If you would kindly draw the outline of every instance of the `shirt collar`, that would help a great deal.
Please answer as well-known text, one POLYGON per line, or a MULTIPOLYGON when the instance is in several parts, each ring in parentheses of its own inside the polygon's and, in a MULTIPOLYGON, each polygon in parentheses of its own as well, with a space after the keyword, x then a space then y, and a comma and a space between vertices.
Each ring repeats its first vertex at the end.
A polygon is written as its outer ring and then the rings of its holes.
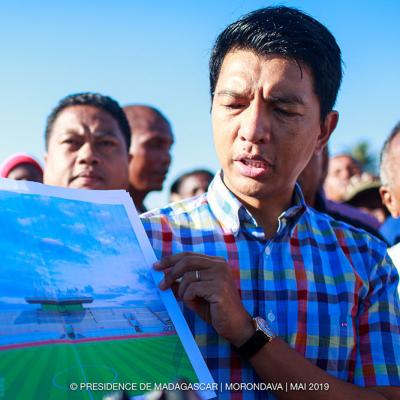
MULTIPOLYGON (((257 227, 257 223, 251 213, 246 209, 235 195, 227 188, 222 179, 222 169, 215 176, 208 189, 207 198, 211 210, 225 231, 231 232, 236 236, 239 232, 240 228, 245 224, 257 227)), ((278 217, 279 222, 278 233, 288 226, 288 222, 293 222, 289 225, 293 226, 305 209, 306 205, 304 199, 300 186, 296 183, 293 196, 292 205, 278 217)))

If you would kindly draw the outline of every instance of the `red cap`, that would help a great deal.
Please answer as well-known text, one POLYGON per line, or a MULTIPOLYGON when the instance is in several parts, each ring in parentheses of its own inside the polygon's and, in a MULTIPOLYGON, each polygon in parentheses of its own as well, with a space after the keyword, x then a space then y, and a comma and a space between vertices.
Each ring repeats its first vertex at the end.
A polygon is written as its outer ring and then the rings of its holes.
POLYGON ((27 154, 23 153, 18 153, 8 157, 0 166, 0 177, 7 178, 9 174, 13 169, 19 165, 24 164, 29 164, 35 167, 39 172, 43 172, 42 168, 38 162, 31 156, 27 154))

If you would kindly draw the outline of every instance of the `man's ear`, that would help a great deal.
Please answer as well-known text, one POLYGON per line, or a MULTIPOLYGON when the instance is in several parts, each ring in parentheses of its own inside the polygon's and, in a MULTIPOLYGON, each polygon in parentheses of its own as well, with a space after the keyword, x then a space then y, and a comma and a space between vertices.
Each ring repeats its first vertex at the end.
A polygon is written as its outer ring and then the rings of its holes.
POLYGON ((392 217, 396 218, 400 216, 400 213, 397 207, 394 197, 391 192, 390 188, 387 186, 382 186, 379 188, 379 192, 383 203, 389 211, 392 216, 392 217))
POLYGON ((318 137, 316 147, 317 150, 321 150, 324 148, 328 141, 332 133, 336 127, 339 119, 339 114, 338 112, 333 110, 334 111, 329 112, 321 124, 321 131, 319 136, 318 137))

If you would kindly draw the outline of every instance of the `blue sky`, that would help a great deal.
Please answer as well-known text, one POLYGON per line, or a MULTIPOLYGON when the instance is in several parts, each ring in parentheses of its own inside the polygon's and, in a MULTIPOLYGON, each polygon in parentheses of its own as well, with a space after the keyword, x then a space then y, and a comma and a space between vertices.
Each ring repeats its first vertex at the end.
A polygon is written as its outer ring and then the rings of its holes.
POLYGON ((32 194, 17 194, 1 190, 0 195, 2 210, 0 217, 0 226, 8 228, 0 243, 1 265, 3 273, 0 279, 0 308, 14 306, 20 308, 27 305, 23 299, 27 296, 40 296, 91 295, 95 300, 94 307, 128 306, 137 301, 157 301, 161 303, 153 282, 149 276, 145 261, 123 205, 104 205, 32 194))
MULTIPOLYGON (((41 158, 44 149, 43 134, 46 116, 61 97, 71 93, 90 90, 110 95, 122 103, 147 103, 156 105, 171 119, 177 141, 173 149, 173 163, 165 187, 182 171, 195 167, 208 167, 215 171, 218 164, 213 148, 209 112, 208 75, 208 58, 214 39, 225 26, 246 12, 268 5, 284 4, 298 7, 320 20, 332 31, 342 49, 344 64, 344 78, 336 107, 340 113, 340 123, 332 139, 331 147, 334 152, 340 151, 362 139, 368 139, 377 152, 391 128, 400 118, 398 94, 400 90, 400 56, 398 40, 400 36, 400 2, 396 0, 376 1, 284 1, 280 2, 227 0, 213 1, 172 1, 144 2, 128 0, 82 2, 75 0, 57 2, 39 1, 0 2, 0 48, 2 52, 0 71, 0 121, 2 130, 0 152, 1 160, 13 152, 26 151, 41 158)), ((146 201, 149 206, 155 206, 167 201, 166 192, 152 195, 146 201)))

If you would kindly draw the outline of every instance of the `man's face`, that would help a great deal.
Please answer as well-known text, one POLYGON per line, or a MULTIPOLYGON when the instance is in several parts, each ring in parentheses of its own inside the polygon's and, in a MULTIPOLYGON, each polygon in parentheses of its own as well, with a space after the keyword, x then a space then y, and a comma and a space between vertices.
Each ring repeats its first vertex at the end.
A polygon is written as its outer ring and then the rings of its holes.
POLYGON ((328 198, 335 201, 343 201, 346 196, 347 190, 351 177, 356 176, 361 176, 361 170, 358 164, 352 157, 345 155, 334 157, 332 157, 329 161, 328 171, 324 186, 325 191, 328 198))
POLYGON ((48 145, 48 150, 45 158, 44 183, 53 185, 73 188, 96 189, 128 189, 128 152, 123 135, 116 120, 108 113, 95 107, 79 105, 68 107, 60 112, 53 125, 48 145))
POLYGON ((394 218, 400 218, 400 175, 398 172, 400 169, 400 134, 398 134, 392 141, 390 145, 388 157, 389 157, 388 164, 388 168, 386 168, 390 170, 390 179, 387 185, 382 185, 380 189, 380 193, 382 200, 383 204, 386 206, 390 213, 394 218))
POLYGON ((212 120, 216 150, 223 169, 225 183, 231 191, 243 201, 255 207, 259 206, 261 200, 267 198, 287 199, 291 196, 296 179, 311 157, 315 149, 320 149, 325 144, 336 124, 337 114, 332 111, 321 124, 319 101, 313 90, 313 80, 308 68, 303 66, 301 71, 296 62, 277 56, 260 57, 250 51, 239 50, 228 53, 223 62, 217 83, 212 108, 212 120))
POLYGON ((209 176, 201 173, 197 173, 189 176, 182 182, 180 190, 180 194, 182 198, 187 198, 199 195, 207 192, 208 187, 211 181, 209 176))
POLYGON ((161 190, 169 168, 171 160, 170 150, 173 143, 173 138, 169 124, 162 120, 155 118, 153 113, 151 111, 143 113, 143 118, 135 126, 132 136, 132 143, 130 152, 132 156, 129 167, 129 177, 130 183, 136 191, 149 192, 155 190, 161 190))

